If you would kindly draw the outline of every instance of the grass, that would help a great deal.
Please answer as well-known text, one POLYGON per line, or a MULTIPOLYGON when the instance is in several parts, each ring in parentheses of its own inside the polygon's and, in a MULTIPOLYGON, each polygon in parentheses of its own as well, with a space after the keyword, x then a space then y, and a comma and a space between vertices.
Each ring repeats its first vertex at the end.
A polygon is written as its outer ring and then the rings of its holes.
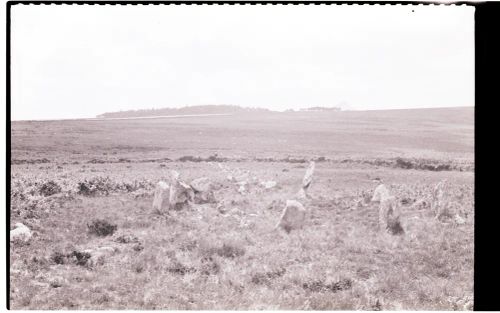
MULTIPOLYGON (((291 199, 300 187, 307 163, 300 161, 305 150, 295 149, 302 139, 292 139, 279 132, 272 138, 277 144, 274 152, 267 140, 249 146, 258 158, 237 159, 238 148, 224 150, 216 138, 192 151, 178 148, 178 139, 171 139, 172 150, 159 145, 165 155, 161 156, 152 148, 159 139, 145 137, 142 144, 132 135, 127 146, 111 131, 112 145, 103 135, 112 125, 66 122, 13 124, 13 158, 20 160, 51 160, 47 162, 12 162, 11 223, 22 222, 35 233, 29 243, 12 243, 10 253, 11 307, 15 309, 180 309, 215 310, 221 309, 356 310, 469 310, 473 292, 474 172, 455 169, 441 171, 399 167, 360 162, 329 162, 328 159, 346 159, 356 154, 357 144, 342 147, 344 152, 337 156, 321 151, 325 158, 318 162, 307 200, 302 204, 311 210, 311 216, 301 231, 273 231, 287 199, 291 199), (214 183, 216 203, 194 204, 188 209, 166 213, 152 211, 153 190, 158 179, 169 182, 168 172, 176 169, 186 181, 208 176, 214 183), (378 231, 378 207, 365 202, 377 185, 371 179, 380 177, 391 189, 402 205, 400 221, 404 234, 394 235, 378 231), (430 194, 435 183, 445 178, 450 182, 449 207, 467 214, 466 223, 460 225, 436 219, 428 207, 412 205, 430 194), (261 181, 275 180, 278 185, 268 190, 256 183, 248 185, 248 194, 238 194, 237 187, 218 166, 217 161, 231 168, 247 170, 261 181), (47 149, 40 146, 28 131, 34 126, 41 127, 41 137, 50 129, 57 129, 56 134, 44 138, 47 149), (130 161, 112 163, 88 162, 109 157, 130 161), (60 144, 78 132, 79 145, 60 144), (285 138, 295 141, 288 146, 279 141, 285 138), (226 151, 223 156, 215 156, 214 150, 226 151), (283 155, 288 149, 297 156, 283 155), (236 159, 218 159, 230 155, 236 159), (194 156, 181 161, 183 155, 194 156), (90 144, 94 148, 84 152, 90 144)), ((182 138, 197 138, 197 132, 212 134, 215 130, 209 121, 184 119, 184 125, 161 125, 156 121, 142 129, 144 122, 130 121, 129 134, 152 133, 150 129, 159 129, 162 133, 177 128, 182 138)), ((406 119, 412 137, 424 125, 459 125, 464 121, 457 112, 441 124, 436 119, 446 119, 435 114, 425 123, 411 115, 406 119)), ((437 136, 429 135, 439 141, 449 138, 450 144, 435 147, 456 147, 460 155, 471 156, 470 145, 452 135, 470 129, 466 126, 437 136)), ((373 129, 387 124, 382 115, 372 113, 356 126, 376 137, 386 131, 373 129)), ((224 127, 234 128, 244 143, 258 137, 258 131, 243 122, 255 121, 249 117, 224 127)), ((317 117, 319 127, 305 119, 301 122, 306 133, 322 127, 327 117, 317 117)), ((432 155, 442 162, 460 159, 439 150, 432 155)), ((311 145, 323 149, 322 143, 340 137, 324 135, 311 145)), ((354 128, 342 124, 343 119, 337 118, 338 125, 332 128, 354 133, 354 128)), ((284 118, 282 127, 294 133, 296 127, 284 118)), ((421 152, 431 147, 419 146, 421 152)))

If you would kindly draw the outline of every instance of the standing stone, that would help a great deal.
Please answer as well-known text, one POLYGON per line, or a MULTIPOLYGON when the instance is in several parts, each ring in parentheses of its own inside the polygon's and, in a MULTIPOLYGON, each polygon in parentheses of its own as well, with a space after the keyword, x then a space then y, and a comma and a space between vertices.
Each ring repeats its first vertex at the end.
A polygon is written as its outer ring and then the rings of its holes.
POLYGON ((393 234, 400 234, 404 232, 401 226, 400 220, 400 216, 399 203, 395 197, 391 195, 389 190, 384 184, 380 184, 375 190, 371 202, 380 202, 379 213, 379 230, 383 232, 389 231, 393 234))
POLYGON ((288 233, 293 229, 300 229, 304 225, 307 218, 307 211, 299 201, 293 200, 286 200, 286 206, 283 211, 281 218, 276 227, 277 228, 281 227, 288 233))
POLYGON ((384 198, 380 203, 379 214, 379 223, 380 231, 389 231, 393 234, 398 234, 403 232, 400 222, 400 216, 399 203, 394 196, 384 198))
POLYGON ((153 208, 153 209, 159 211, 157 212, 162 212, 162 207, 163 201, 169 191, 169 185, 165 182, 160 180, 157 184, 154 195, 153 208))
POLYGON ((373 196, 371 200, 373 202, 381 202, 385 199, 390 197, 390 193, 388 189, 384 184, 380 184, 374 191, 373 196))
POLYGON ((431 209, 435 215, 436 218, 440 218, 439 217, 444 210, 445 208, 445 193, 444 189, 445 189, 447 184, 447 180, 445 179, 441 181, 435 186, 432 194, 431 209))
POLYGON ((306 198, 307 194, 307 191, 311 184, 313 175, 315 168, 315 162, 311 161, 307 169, 302 182, 302 186, 296 196, 298 199, 302 199, 306 198))

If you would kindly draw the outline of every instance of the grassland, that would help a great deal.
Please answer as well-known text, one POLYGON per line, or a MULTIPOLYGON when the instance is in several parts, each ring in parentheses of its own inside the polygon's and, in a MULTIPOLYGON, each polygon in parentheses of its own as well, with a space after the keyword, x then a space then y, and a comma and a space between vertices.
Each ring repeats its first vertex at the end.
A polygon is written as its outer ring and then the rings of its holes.
POLYGON ((260 113, 219 117, 116 121, 12 122, 11 172, 11 225, 21 221, 36 233, 29 243, 12 242, 10 254, 11 307, 17 309, 231 309, 459 310, 470 309, 473 295, 474 207, 474 128, 472 108, 350 112, 260 113), (206 175, 216 184, 216 203, 195 205, 187 209, 166 214, 151 209, 154 184, 159 180, 169 181, 168 171, 176 169, 187 182, 206 175), (287 199, 295 196, 309 159, 318 161, 306 206, 313 214, 303 229, 289 233, 273 230, 287 199), (382 235, 377 229, 377 205, 363 202, 376 188, 373 178, 382 178, 401 202, 404 236, 382 235), (449 201, 458 203, 460 213, 467 217, 464 224, 437 221, 427 205, 417 206, 412 204, 429 196, 434 185, 442 179, 450 181, 449 201), (259 180, 275 180, 278 186, 270 189, 251 183, 247 194, 240 194, 217 164, 246 171, 259 180), (95 218, 117 225, 116 233, 108 236, 96 236, 87 227, 95 218), (66 257, 74 252, 95 251, 111 251, 96 261, 66 257), (83 186, 95 186, 94 192, 86 192, 83 186))

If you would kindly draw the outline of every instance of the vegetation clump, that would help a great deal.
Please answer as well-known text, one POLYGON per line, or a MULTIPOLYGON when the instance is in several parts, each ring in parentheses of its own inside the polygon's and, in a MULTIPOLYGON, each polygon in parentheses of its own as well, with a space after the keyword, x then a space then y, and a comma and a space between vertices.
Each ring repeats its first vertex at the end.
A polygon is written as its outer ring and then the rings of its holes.
POLYGON ((87 224, 88 231, 90 234, 94 234, 101 237, 112 235, 116 230, 117 229, 117 225, 112 224, 106 221, 106 220, 99 219, 95 219, 89 224, 87 224))
POLYGON ((91 179, 86 179, 82 182, 78 182, 78 193, 85 196, 108 195, 112 189, 112 185, 111 180, 107 177, 95 177, 91 179))
POLYGON ((334 293, 339 291, 351 289, 352 287, 352 280, 348 279, 341 279, 341 280, 327 284, 322 280, 317 280, 309 282, 303 283, 302 285, 303 289, 313 292, 322 292, 329 291, 334 293))
POLYGON ((285 268, 281 268, 273 271, 262 273, 257 273, 252 276, 251 282, 255 284, 264 284, 269 285, 272 281, 273 280, 282 276, 286 273, 286 269, 285 268))
POLYGON ((46 196, 46 197, 49 196, 59 193, 62 191, 62 188, 55 182, 51 180, 45 183, 41 186, 39 191, 41 195, 46 196))

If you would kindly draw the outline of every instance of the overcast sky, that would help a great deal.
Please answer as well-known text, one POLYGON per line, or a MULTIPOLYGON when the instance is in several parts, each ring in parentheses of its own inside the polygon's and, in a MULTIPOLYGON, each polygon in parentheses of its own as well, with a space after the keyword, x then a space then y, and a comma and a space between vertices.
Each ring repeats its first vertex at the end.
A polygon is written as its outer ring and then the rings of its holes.
POLYGON ((105 112, 134 109, 172 107, 206 104, 230 104, 279 110, 296 109, 312 106, 339 106, 359 110, 427 107, 474 106, 474 8, 463 6, 314 6, 186 5, 113 6, 85 5, 14 5, 12 9, 12 79, 12 120, 92 117, 105 112))

